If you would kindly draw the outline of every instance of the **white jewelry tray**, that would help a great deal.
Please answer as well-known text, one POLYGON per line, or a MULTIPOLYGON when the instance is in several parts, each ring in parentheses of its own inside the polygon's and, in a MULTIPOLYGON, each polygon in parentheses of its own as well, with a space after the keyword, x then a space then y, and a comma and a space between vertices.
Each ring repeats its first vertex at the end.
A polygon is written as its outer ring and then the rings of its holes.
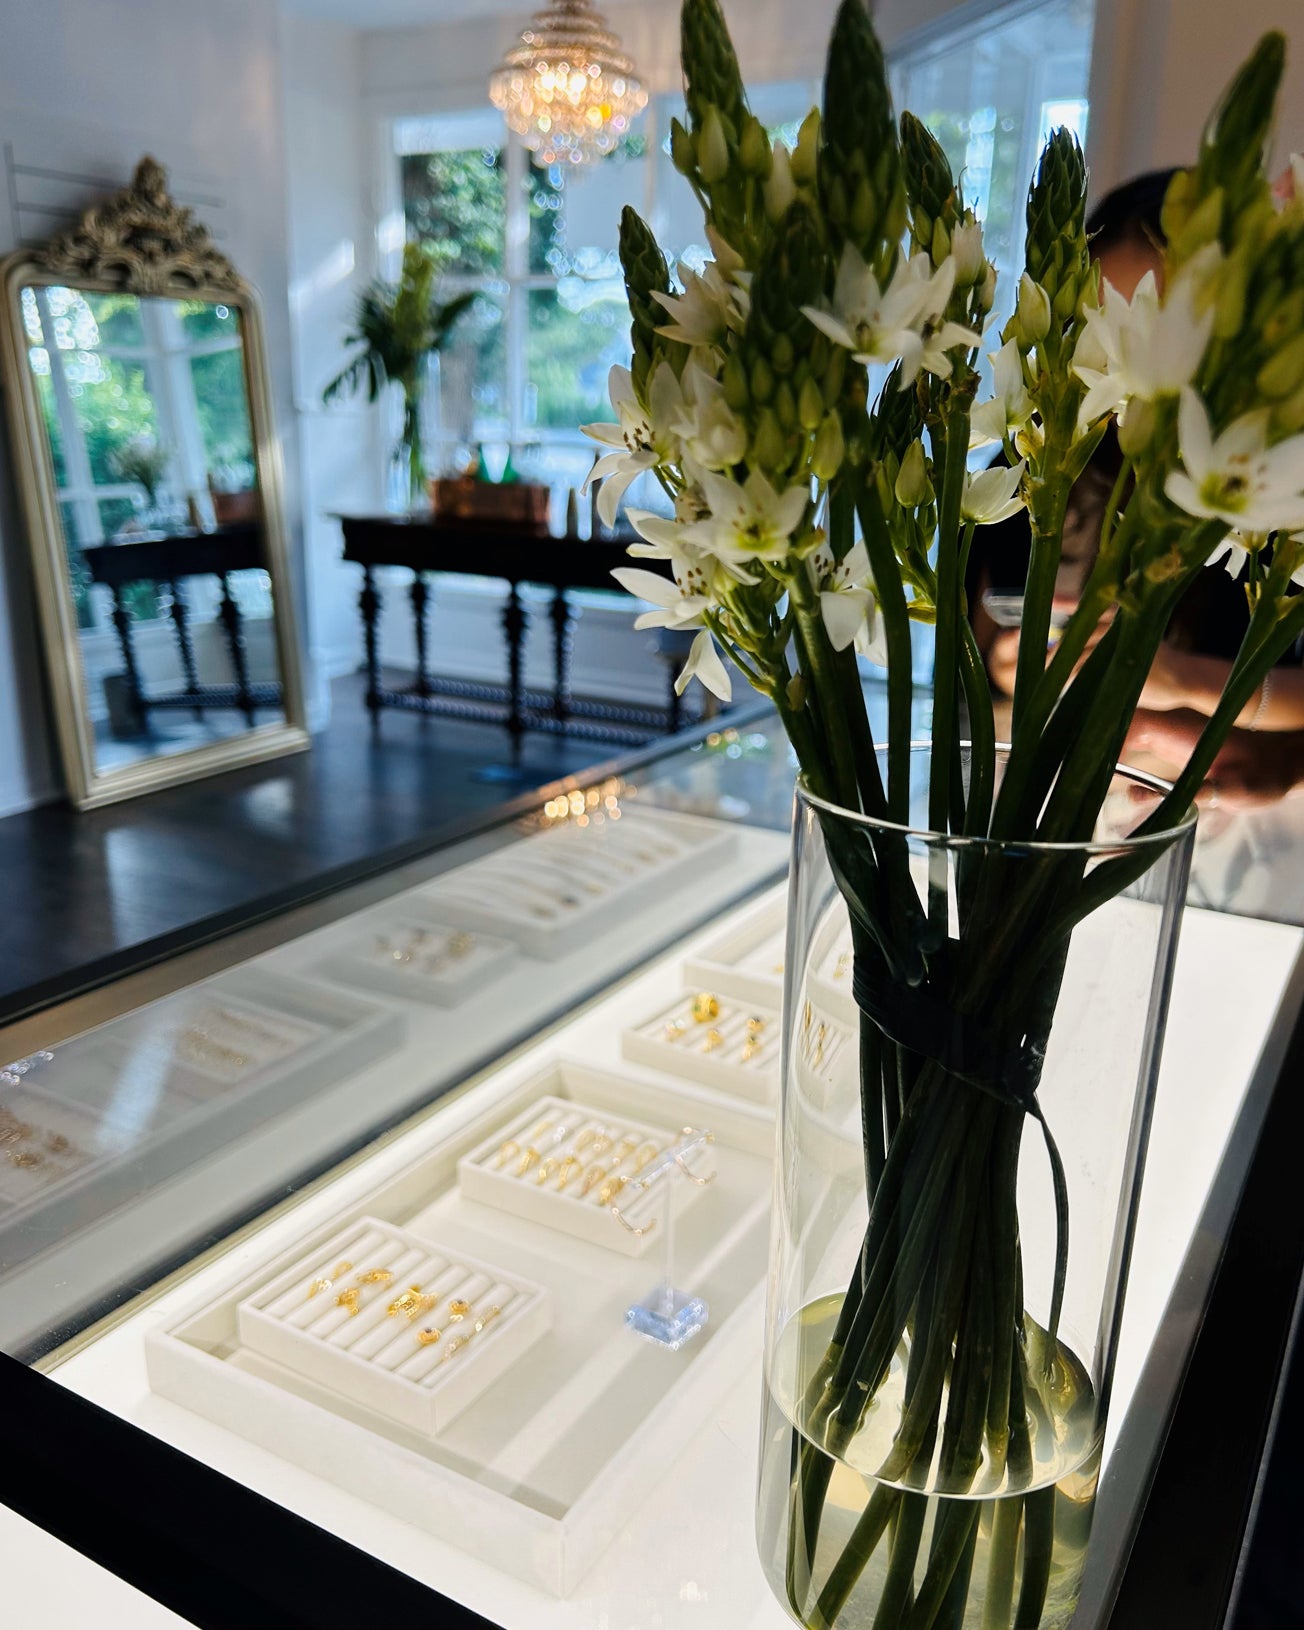
POLYGON ((459 958, 443 953, 445 965, 434 972, 419 970, 397 958, 369 954, 368 947, 378 946, 382 940, 396 936, 399 940, 423 934, 447 941, 463 932, 423 913, 419 902, 408 899, 395 917, 372 919, 365 932, 315 966, 312 971, 346 988, 362 987, 415 1003, 451 1008, 501 975, 517 955, 514 945, 483 933, 475 933, 466 954, 459 958))
POLYGON ((376 1219, 366 1217, 305 1257, 299 1255, 267 1283, 264 1269, 236 1307, 239 1336, 245 1347, 390 1419, 429 1435, 442 1431, 528 1351, 550 1326, 548 1295, 536 1285, 502 1269, 376 1219), (419 1304, 412 1317, 394 1305, 400 1297, 423 1289, 440 1297, 432 1307, 419 1304), (357 1296, 355 1313, 336 1294, 342 1289, 357 1296), (386 1281, 366 1283, 364 1276, 373 1270, 390 1275, 386 1281), (427 1346, 418 1339, 421 1332, 440 1332, 427 1346), (336 1278, 335 1268, 347 1261, 349 1268, 336 1278))
MULTIPOLYGON (((254 965, 229 972, 76 1037, 56 1048, 15 1090, 0 1089, 0 1103, 29 1091, 77 1118, 67 1135, 96 1155, 46 1192, 33 1192, 27 1202, 49 1210, 40 1235, 43 1240, 77 1232, 140 1192, 139 1155, 147 1149, 151 1181, 156 1184, 210 1156, 217 1124, 228 1141, 391 1052, 402 1042, 406 1023, 399 1012, 254 965), (178 1040, 199 1015, 213 1007, 226 1007, 302 1040, 303 1045, 234 1082, 223 1082, 216 1071, 199 1069, 176 1056, 178 1040)), ((14 1214, 6 1211, 0 1221, 5 1255, 20 1259, 37 1237, 30 1229, 13 1231, 14 1214)))
POLYGON ((701 1114, 701 1102, 668 1086, 559 1061, 508 1086, 487 1111, 440 1135, 432 1121, 429 1147, 378 1187, 355 1184, 351 1202, 292 1251, 293 1261, 318 1257, 341 1232, 370 1217, 464 1255, 505 1263, 549 1294, 554 1322, 523 1363, 514 1365, 435 1438, 405 1426, 250 1349, 241 1339, 237 1310, 251 1276, 279 1270, 286 1256, 260 1266, 243 1247, 241 1273, 227 1288, 146 1335, 148 1375, 153 1391, 494 1566, 562 1597, 569 1593, 717 1409, 755 1348, 762 1312, 771 1198, 772 1125, 746 1104, 713 1107, 715 1181, 685 1214, 676 1231, 676 1278, 710 1303, 710 1322, 692 1344, 673 1354, 638 1339, 624 1327, 625 1309, 653 1289, 654 1266, 468 1200, 457 1188, 457 1162, 545 1095, 654 1124, 688 1124, 701 1114))
POLYGON ((689 876, 717 868, 729 858, 738 843, 738 832, 724 823, 658 811, 638 810, 582 828, 570 823, 560 824, 446 873, 415 893, 443 919, 466 928, 502 934, 533 956, 546 958, 625 915, 632 907, 682 885, 689 876))
POLYGON ((697 955, 686 960, 684 969, 686 982, 764 1009, 778 1010, 782 1001, 786 949, 787 886, 769 893, 748 916, 704 945, 697 955))
MULTIPOLYGON (((619 1174, 635 1175, 633 1165, 643 1145, 654 1144, 659 1152, 677 1142, 678 1132, 637 1121, 626 1115, 613 1116, 610 1111, 548 1095, 502 1126, 458 1164, 460 1190, 466 1197, 627 1256, 640 1256, 661 1243, 657 1226, 638 1235, 620 1224, 609 1205, 600 1201, 601 1181, 586 1196, 579 1191, 584 1172, 578 1169, 565 1192, 558 1192, 554 1182, 540 1188, 533 1168, 518 1177, 510 1160, 499 1166, 498 1157, 507 1143, 527 1148, 532 1130, 549 1119, 570 1131, 564 1139, 539 1145, 542 1159, 560 1159, 589 1128, 611 1134, 617 1150, 623 1138, 635 1139, 634 1148, 617 1169, 598 1156, 598 1164, 605 1166, 603 1181, 619 1174)), ((676 1217, 703 1191, 693 1183, 676 1181, 671 1186, 672 1215, 676 1217)), ((647 1206, 640 1206, 632 1221, 645 1222, 647 1206)), ((590 1169, 593 1163, 584 1159, 583 1166, 590 1169)))
POLYGON ((622 1032, 622 1054, 629 1060, 647 1065, 671 1077, 688 1080, 766 1105, 777 1102, 780 1073, 781 1027, 779 1013, 726 998, 720 1000, 718 1018, 700 1023, 691 1014, 696 992, 689 992, 649 1019, 622 1032), (752 1017, 763 1021, 758 1053, 745 1061, 741 1055, 748 1041, 747 1023, 752 1017), (723 1037, 721 1046, 708 1052, 702 1047, 712 1031, 723 1037), (669 1032, 681 1026, 678 1039, 669 1040, 669 1032))
POLYGON ((842 1023, 853 1027, 858 1023, 859 1013, 853 993, 852 937, 847 907, 840 895, 835 894, 815 935, 806 974, 807 993, 829 1014, 836 1016, 842 1023))

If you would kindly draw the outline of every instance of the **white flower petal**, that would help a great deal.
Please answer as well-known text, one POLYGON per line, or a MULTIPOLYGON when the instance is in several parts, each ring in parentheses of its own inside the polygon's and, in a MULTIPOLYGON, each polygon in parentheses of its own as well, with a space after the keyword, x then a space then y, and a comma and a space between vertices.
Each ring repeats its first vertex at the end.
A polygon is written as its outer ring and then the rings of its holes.
POLYGON ((688 661, 675 683, 676 692, 681 695, 694 676, 710 691, 726 703, 732 699, 731 680, 709 631, 703 629, 694 640, 688 661))

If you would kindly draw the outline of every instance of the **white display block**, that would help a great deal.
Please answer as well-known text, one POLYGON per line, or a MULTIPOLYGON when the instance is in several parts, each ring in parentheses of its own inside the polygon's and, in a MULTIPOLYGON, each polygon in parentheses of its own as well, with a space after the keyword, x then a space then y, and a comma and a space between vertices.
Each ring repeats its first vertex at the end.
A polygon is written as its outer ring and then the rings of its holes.
POLYGON ((367 932, 314 967, 313 971, 347 988, 362 987, 418 1004, 454 1007, 505 972, 516 956, 516 948, 504 939, 453 927, 422 915, 414 902, 405 902, 405 909, 391 919, 373 921, 367 932))
POLYGON ((728 865, 738 844, 738 831, 723 822, 638 808, 615 819, 596 810, 585 827, 569 820, 546 828, 521 841, 448 872, 417 892, 420 898, 445 920, 473 930, 502 934, 529 953, 542 959, 573 946, 577 938, 608 929, 633 909, 683 885, 687 877, 728 865))
POLYGON ((423 1148, 376 1185, 352 1184, 350 1201, 333 1207, 330 1221, 263 1262, 243 1247, 240 1275, 150 1330, 144 1346, 152 1390, 412 1525, 554 1595, 568 1594, 718 1408, 754 1343, 767 1256, 773 1128, 746 1105, 713 1108, 711 1160, 718 1175, 675 1225, 676 1278, 710 1301, 711 1322, 683 1351, 672 1353, 636 1338, 624 1325, 625 1309, 653 1289, 654 1266, 468 1199, 458 1188, 458 1165, 503 1126, 530 1114, 542 1096, 651 1126, 689 1124, 700 1115, 701 1102, 668 1086, 561 1061, 527 1072, 481 1113, 449 1130, 438 1116, 421 1133, 423 1148), (251 1346, 244 1338, 241 1304, 264 1287, 281 1284, 281 1320, 305 1305, 308 1268, 330 1276, 341 1239, 371 1224, 393 1229, 458 1260, 511 1265, 510 1280, 538 1287, 552 1305, 552 1323, 529 1352, 433 1435, 251 1346))
POLYGON ((778 1095, 782 1026, 777 1012, 718 997, 718 1016, 701 1021, 694 1014, 694 1002, 708 992, 691 992, 643 1022, 624 1030, 621 1048, 626 1059, 648 1065, 674 1078, 685 1079, 768 1106, 776 1103, 778 1095), (760 1027, 752 1034, 749 1025, 760 1027))
MULTIPOLYGON (((679 1132, 548 1095, 499 1128, 458 1165, 459 1181, 464 1196, 628 1256, 639 1256, 660 1243, 657 1228, 637 1234, 619 1223, 612 1206, 620 1206, 632 1225, 659 1209, 660 1201, 628 1207, 629 1184, 655 1157, 677 1142, 679 1132)), ((695 1184, 674 1183, 669 1200, 676 1218, 702 1192, 695 1184)))
POLYGON ((246 1347, 388 1418, 430 1435, 441 1431, 524 1356, 550 1325, 550 1305, 544 1289, 503 1269, 376 1219, 365 1218, 240 1298, 236 1313, 240 1339, 246 1347))
POLYGON ((685 982, 763 1009, 778 1011, 782 1001, 786 951, 787 886, 772 892, 751 912, 704 944, 700 951, 684 963, 685 982))

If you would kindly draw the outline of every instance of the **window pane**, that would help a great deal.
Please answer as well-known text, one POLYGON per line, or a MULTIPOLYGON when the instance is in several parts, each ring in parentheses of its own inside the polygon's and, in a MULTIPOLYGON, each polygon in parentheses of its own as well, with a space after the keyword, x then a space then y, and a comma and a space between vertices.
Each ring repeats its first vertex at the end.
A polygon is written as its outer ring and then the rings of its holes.
POLYGON ((500 148, 476 148, 451 151, 405 154, 400 159, 405 217, 409 233, 434 246, 440 272, 446 275, 481 276, 501 274, 504 264, 506 191, 505 184, 505 155, 500 148))
POLYGON ((218 351, 192 358, 191 366, 203 446, 210 473, 245 477, 236 485, 227 484, 231 490, 243 490, 253 484, 253 450, 242 351, 233 349, 218 351))
POLYGON ((1069 124, 1084 141, 1095 0, 1046 0, 1007 19, 953 31, 927 49, 898 57, 892 67, 894 101, 921 117, 940 141, 957 175, 962 175, 965 198, 984 222, 987 254, 998 267, 997 301, 990 332, 998 333, 1013 306, 1023 254, 1024 209, 1028 187, 1045 137, 1056 124, 1069 124))
POLYGON ((127 443, 138 439, 145 444, 160 441, 154 405, 142 365, 91 352, 77 351, 63 356, 73 410, 84 435, 93 480, 98 484, 113 484, 120 479, 113 454, 127 443))
POLYGON ((609 157, 585 165, 541 167, 531 160, 525 179, 529 224, 529 272, 535 276, 606 278, 620 275, 618 240, 621 210, 627 202, 642 210, 646 191, 647 143, 643 136, 628 136, 609 157))
POLYGON ((116 293, 87 293, 82 297, 98 329, 99 343, 103 345, 137 347, 143 346, 145 342, 138 297, 134 294, 116 293))
POLYGON ((428 437, 459 443, 470 449, 482 441, 506 440, 509 434, 507 347, 503 310, 497 299, 482 294, 456 324, 450 340, 435 360, 438 388, 431 391, 425 431, 428 437))
POLYGON ((613 280, 594 284, 577 278, 565 278, 556 290, 531 290, 529 295, 526 423, 541 427, 573 430, 585 423, 612 418, 608 398, 608 375, 613 364, 628 364, 630 358, 629 317, 623 285, 613 280))
POLYGON ((192 342, 225 338, 236 344, 240 338, 240 319, 238 310, 225 304, 196 301, 177 302, 176 310, 187 339, 192 342))

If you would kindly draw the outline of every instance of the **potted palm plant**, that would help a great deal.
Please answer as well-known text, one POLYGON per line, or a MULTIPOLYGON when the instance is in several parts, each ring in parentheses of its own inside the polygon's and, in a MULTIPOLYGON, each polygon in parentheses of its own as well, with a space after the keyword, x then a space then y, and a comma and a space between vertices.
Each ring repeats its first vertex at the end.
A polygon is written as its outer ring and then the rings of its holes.
POLYGON ((421 410, 427 359, 442 348, 457 320, 475 300, 475 293, 464 293, 443 304, 433 297, 437 266, 429 246, 411 241, 405 246, 398 284, 375 281, 359 295, 352 331, 346 337, 346 344, 359 348, 322 394, 327 404, 366 386, 368 402, 375 402, 384 388, 393 383, 401 388, 404 406, 403 428, 396 452, 406 469, 409 503, 414 508, 424 499, 426 482, 421 436, 421 410))

